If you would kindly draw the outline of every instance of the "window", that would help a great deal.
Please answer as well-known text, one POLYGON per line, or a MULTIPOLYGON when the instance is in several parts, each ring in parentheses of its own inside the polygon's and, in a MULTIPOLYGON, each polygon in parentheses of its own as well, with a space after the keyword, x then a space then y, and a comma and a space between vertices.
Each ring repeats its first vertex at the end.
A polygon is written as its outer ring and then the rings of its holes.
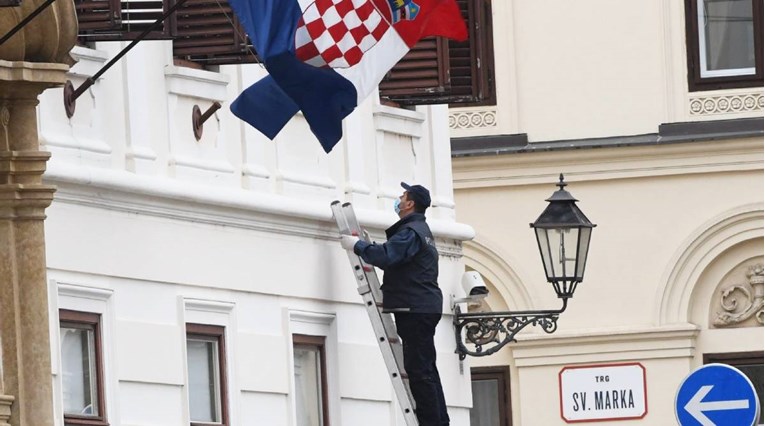
POLYGON ((470 426, 511 426, 512 421, 509 390, 510 385, 508 368, 504 367, 471 368, 471 375, 473 402, 473 407, 470 413, 470 426))
MULTIPOLYGON (((173 39, 173 54, 178 63, 199 68, 209 65, 231 64, 257 62, 257 57, 247 36, 226 0, 188 0, 177 11, 169 16, 158 28, 147 35, 145 39, 173 39)), ((84 45, 97 41, 122 41, 133 40, 158 19, 174 4, 176 0, 74 0, 79 26, 78 41, 84 45)))
MULTIPOLYGON (((142 33, 151 24, 162 16, 168 5, 162 0, 74 0, 79 28, 78 38, 83 42, 132 40, 142 33)), ((170 37, 170 25, 171 21, 165 20, 159 28, 147 34, 146 39, 166 39, 170 37)))
POLYGON ((195 66, 199 68, 210 65, 249 63, 258 62, 257 57, 250 41, 227 1, 223 0, 188 0, 173 17, 173 54, 176 59, 176 63, 195 66))
POLYGON ((491 0, 456 0, 468 26, 468 39, 462 43, 440 38, 430 38, 421 40, 388 74, 380 85, 380 95, 382 100, 403 105, 431 104, 449 103, 453 106, 495 105, 496 101, 494 82, 494 71, 491 11, 491 0))
POLYGON ((293 340, 296 416, 297 426, 329 426, 326 367, 325 340, 324 336, 311 336, 294 334, 293 340))
POLYGON ((735 367, 747 376, 752 383, 756 391, 759 398, 760 410, 760 416, 758 424, 762 425, 765 421, 765 417, 763 414, 763 377, 764 373, 763 362, 763 351, 758 352, 736 353, 712 354, 704 354, 703 360, 704 364, 717 363, 726 364, 735 367))
POLYGON ((189 405, 191 425, 202 425, 217 424, 224 425, 228 424, 226 373, 226 361, 224 327, 195 324, 186 324, 187 340, 187 356, 189 405))
POLYGON ((763 86, 763 75, 762 43, 763 37, 763 0, 686 0, 686 19, 689 91, 694 91, 763 86))
POLYGON ((100 314, 63 310, 59 310, 60 332, 61 369, 64 421, 65 425, 90 425, 94 426, 107 425, 104 395, 100 320, 100 314))

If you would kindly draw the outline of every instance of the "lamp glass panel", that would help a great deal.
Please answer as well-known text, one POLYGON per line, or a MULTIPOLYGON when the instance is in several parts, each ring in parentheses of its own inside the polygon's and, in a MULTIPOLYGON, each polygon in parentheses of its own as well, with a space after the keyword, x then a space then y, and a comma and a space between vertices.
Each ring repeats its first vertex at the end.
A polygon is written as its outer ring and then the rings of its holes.
POLYGON ((548 280, 554 277, 552 269, 552 264, 553 264, 551 247, 550 240, 548 236, 549 229, 543 228, 536 228, 535 230, 540 251, 543 263, 548 280))
POLYGON ((556 273, 556 276, 565 280, 568 280, 575 276, 576 271, 577 248, 578 244, 579 228, 558 228, 554 230, 556 234, 556 238, 559 242, 559 250, 558 259, 560 274, 556 273))
POLYGON ((587 258, 592 228, 584 227, 579 229, 579 244, 577 256, 577 270, 576 272, 577 280, 580 281, 583 279, 587 258))

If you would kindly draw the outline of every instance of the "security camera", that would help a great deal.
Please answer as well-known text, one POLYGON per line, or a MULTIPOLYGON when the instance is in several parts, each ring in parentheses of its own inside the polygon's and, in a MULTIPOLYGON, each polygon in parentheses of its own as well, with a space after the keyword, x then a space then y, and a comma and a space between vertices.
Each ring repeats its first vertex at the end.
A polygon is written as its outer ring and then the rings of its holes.
POLYGON ((473 271, 466 271, 463 275, 461 284, 467 295, 472 296, 481 296, 485 297, 489 292, 482 277, 479 272, 473 271))
POLYGON ((456 298, 452 294, 452 308, 453 310, 458 303, 468 303, 469 306, 474 305, 480 305, 481 301, 488 296, 489 292, 481 275, 475 271, 468 271, 463 274, 461 283, 464 290, 468 297, 460 298, 456 298))

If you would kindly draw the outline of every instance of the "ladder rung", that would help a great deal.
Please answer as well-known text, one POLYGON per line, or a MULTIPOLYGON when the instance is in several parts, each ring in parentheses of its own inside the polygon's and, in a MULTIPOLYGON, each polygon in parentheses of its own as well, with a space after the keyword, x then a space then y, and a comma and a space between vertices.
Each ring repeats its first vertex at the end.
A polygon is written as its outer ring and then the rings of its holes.
POLYGON ((386 342, 386 341, 392 345, 396 345, 401 344, 401 342, 399 338, 390 336, 388 337, 382 336, 377 339, 381 342, 386 342))
POLYGON ((359 294, 363 296, 364 295, 371 292, 372 291, 370 286, 366 285, 367 286, 362 286, 358 287, 358 290, 359 294))
POLYGON ((394 372, 390 375, 394 378, 400 377, 403 380, 409 380, 409 377, 407 373, 403 372, 399 373, 400 372, 394 372))

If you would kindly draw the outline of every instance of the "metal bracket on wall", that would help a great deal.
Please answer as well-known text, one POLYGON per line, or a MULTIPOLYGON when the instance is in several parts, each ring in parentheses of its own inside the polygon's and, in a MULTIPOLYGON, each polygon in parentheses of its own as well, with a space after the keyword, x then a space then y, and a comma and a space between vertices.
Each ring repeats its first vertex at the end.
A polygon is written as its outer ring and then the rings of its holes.
POLYGON ((167 10, 164 14, 148 27, 126 47, 121 51, 97 72, 92 76, 87 78, 84 83, 75 89, 71 81, 67 81, 64 88, 64 104, 67 117, 70 118, 74 115, 76 104, 76 100, 89 88, 94 84, 96 80, 128 52, 139 42, 143 40, 149 33, 153 31, 166 19, 188 0, 178 0, 174 5, 167 10))
POLYGON ((563 307, 558 310, 520 311, 462 313, 459 305, 454 305, 454 323, 457 347, 456 351, 459 355, 460 360, 464 360, 467 355, 474 356, 486 356, 495 353, 508 343, 516 341, 514 336, 528 325, 538 325, 547 333, 554 333, 557 329, 557 321, 560 314, 567 308, 567 298, 563 298, 563 307), (465 332, 465 341, 474 345, 475 349, 471 350, 466 347, 461 337, 463 328, 465 332))
POLYGON ((216 101, 203 113, 202 112, 198 105, 194 105, 192 112, 192 124, 195 137, 198 142, 201 139, 203 131, 203 125, 217 110, 221 108, 220 102, 216 101))

